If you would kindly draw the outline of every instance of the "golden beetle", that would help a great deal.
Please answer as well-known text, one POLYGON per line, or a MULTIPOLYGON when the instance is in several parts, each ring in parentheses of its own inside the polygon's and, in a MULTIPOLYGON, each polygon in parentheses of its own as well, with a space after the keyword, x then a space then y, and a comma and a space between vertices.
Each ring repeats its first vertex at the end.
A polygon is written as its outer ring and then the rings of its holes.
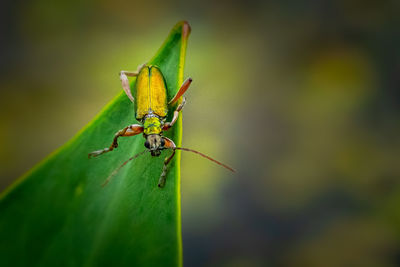
MULTIPOLYGON (((149 150, 152 156, 159 156, 164 149, 172 149, 172 154, 165 158, 163 168, 158 185, 160 187, 164 187, 166 174, 167 170, 167 166, 174 156, 177 149, 193 152, 198 154, 234 172, 233 169, 197 151, 186 148, 177 147, 172 140, 162 135, 162 132, 168 130, 174 125, 178 118, 179 114, 186 102, 184 95, 182 101, 175 110, 171 122, 166 122, 168 107, 174 105, 182 96, 189 87, 192 81, 191 77, 185 80, 174 97, 169 102, 167 99, 167 89, 165 80, 161 71, 157 66, 142 64, 136 72, 120 71, 120 79, 124 90, 127 96, 135 105, 136 120, 142 124, 133 124, 118 131, 115 135, 112 144, 107 148, 89 153, 89 157, 95 157, 110 151, 118 147, 118 137, 133 136, 142 133, 146 140, 144 146, 148 149, 130 158, 119 167, 117 171, 130 160, 149 150), (137 77, 134 91, 134 97, 131 92, 128 77, 137 77)), ((108 182, 109 178, 117 172, 113 172, 106 181, 105 184, 108 182)))

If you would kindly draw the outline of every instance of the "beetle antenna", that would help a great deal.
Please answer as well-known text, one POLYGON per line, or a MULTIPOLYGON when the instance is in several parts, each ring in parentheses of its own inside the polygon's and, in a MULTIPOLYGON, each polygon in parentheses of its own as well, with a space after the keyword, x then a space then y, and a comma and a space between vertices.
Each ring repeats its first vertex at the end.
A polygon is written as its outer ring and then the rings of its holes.
POLYGON ((172 149, 176 149, 185 151, 192 152, 201 156, 208 159, 208 160, 212 161, 221 166, 235 173, 237 171, 227 165, 216 160, 198 151, 192 149, 180 147, 170 148, 172 149))
POLYGON ((121 168, 125 166, 128 162, 144 154, 144 153, 149 151, 150 150, 145 150, 131 157, 120 165, 117 169, 116 169, 110 174, 102 185, 102 187, 106 186, 113 176, 114 176, 118 173, 121 168))

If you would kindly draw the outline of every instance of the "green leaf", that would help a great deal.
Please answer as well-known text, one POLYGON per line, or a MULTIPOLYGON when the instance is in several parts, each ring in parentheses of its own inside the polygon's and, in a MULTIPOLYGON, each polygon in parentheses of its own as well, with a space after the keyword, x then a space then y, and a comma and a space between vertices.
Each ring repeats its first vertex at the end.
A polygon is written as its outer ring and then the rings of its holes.
MULTIPOLYGON (((121 93, 88 125, 66 144, 21 178, 1 195, 0 204, 0 266, 170 266, 182 266, 182 258, 180 199, 180 154, 179 150, 170 166, 165 187, 161 189, 156 186, 162 170, 164 158, 172 151, 163 151, 161 157, 153 157, 148 153, 130 162, 103 188, 101 185, 112 171, 134 154, 144 150, 144 139, 140 136, 120 138, 119 147, 114 151, 89 160, 88 152, 109 146, 116 131, 135 122, 133 105, 125 94, 121 93)), ((160 67, 166 79, 169 97, 173 96, 183 81, 183 70, 187 39, 191 29, 186 22, 180 22, 175 26, 154 58, 147 63, 160 67)), ((165 135, 174 140, 178 147, 181 143, 182 121, 180 116, 179 120, 165 135)))

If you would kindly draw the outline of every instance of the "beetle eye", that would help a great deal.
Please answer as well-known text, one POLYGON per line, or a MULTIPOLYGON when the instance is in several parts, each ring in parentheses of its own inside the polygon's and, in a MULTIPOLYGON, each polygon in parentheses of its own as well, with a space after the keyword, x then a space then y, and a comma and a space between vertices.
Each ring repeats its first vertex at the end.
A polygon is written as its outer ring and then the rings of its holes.
POLYGON ((161 139, 161 145, 163 148, 165 144, 165 140, 163 139, 161 139))
POLYGON ((150 144, 148 140, 146 140, 144 144, 145 147, 149 149, 150 148, 150 144))

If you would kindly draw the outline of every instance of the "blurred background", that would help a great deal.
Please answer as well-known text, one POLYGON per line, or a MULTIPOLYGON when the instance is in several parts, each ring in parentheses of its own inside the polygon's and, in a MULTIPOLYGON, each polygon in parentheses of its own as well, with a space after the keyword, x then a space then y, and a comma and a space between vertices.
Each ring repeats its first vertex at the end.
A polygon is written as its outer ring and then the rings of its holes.
POLYGON ((187 95, 188 101, 185 107, 183 145, 202 151, 236 168, 238 173, 234 175, 210 162, 191 154, 182 154, 182 204, 184 259, 186 266, 400 266, 400 51, 400 2, 396 1, 225 1, 123 1, 59 1, 43 0, 17 1, 5 0, 0 5, 0 190, 4 188, 54 150, 63 144, 92 119, 121 89, 118 73, 121 69, 132 70, 153 56, 174 24, 180 20, 188 20, 192 27, 187 53, 185 76, 191 76, 194 81, 187 95))

